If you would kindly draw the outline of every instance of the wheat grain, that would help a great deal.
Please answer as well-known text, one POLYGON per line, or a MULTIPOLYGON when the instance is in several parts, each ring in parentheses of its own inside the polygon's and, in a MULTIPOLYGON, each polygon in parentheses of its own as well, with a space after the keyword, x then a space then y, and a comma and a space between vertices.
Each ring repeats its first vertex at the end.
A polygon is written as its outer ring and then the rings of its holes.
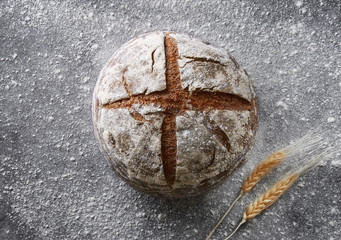
POLYGON ((292 185, 297 179, 299 175, 295 173, 294 173, 282 179, 268 190, 259 197, 247 207, 244 213, 243 218, 243 219, 247 221, 250 220, 256 216, 267 208, 280 198, 292 185))
POLYGON ((265 176, 281 163, 285 158, 285 153, 280 151, 277 151, 268 156, 266 159, 259 163, 256 167, 247 178, 244 182, 242 186, 241 191, 242 195, 252 190, 257 183, 265 176))

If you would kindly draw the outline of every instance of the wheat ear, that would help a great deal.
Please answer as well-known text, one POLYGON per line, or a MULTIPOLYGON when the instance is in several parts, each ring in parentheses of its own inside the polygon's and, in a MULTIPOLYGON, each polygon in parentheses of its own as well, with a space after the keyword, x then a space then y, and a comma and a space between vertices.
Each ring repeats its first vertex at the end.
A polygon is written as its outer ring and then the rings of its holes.
POLYGON ((284 160, 286 156, 284 152, 280 151, 277 151, 268 156, 267 158, 260 162, 247 178, 243 183, 242 187, 241 188, 241 194, 243 195, 248 192, 251 191, 258 182, 275 168, 284 160))
POLYGON ((273 186, 259 197, 247 207, 243 215, 243 217, 240 223, 239 224, 231 234, 226 238, 224 239, 226 240, 230 239, 240 227, 243 224, 247 221, 252 219, 266 209, 280 198, 292 185, 297 179, 299 176, 298 174, 294 173, 282 179, 273 186))
POLYGON ((321 135, 321 127, 317 127, 317 128, 311 131, 307 134, 291 144, 271 154, 265 159, 259 163, 243 183, 241 191, 242 195, 252 190, 257 183, 275 168, 287 158, 291 157, 303 152, 313 152, 318 149, 318 147, 321 143, 323 139, 321 135))
POLYGON ((292 185, 298 178, 301 174, 313 168, 320 162, 327 159, 333 157, 336 152, 329 148, 321 153, 304 165, 299 169, 295 169, 287 174, 287 176, 278 181, 276 184, 271 187, 259 197, 248 206, 245 211, 242 219, 238 226, 235 229, 225 240, 227 240, 233 236, 235 232, 239 229, 241 225, 255 217, 266 209, 279 199, 292 185))
POLYGON ((265 176, 281 163, 285 158, 285 154, 280 151, 278 151, 271 154, 265 159, 256 166, 256 167, 244 182, 242 186, 240 194, 238 196, 230 206, 223 216, 215 226, 205 240, 209 240, 212 235, 228 214, 237 201, 246 193, 252 190, 253 187, 265 176))
POLYGON ((259 197, 246 208, 245 213, 244 211, 243 219, 247 221, 250 220, 255 217, 275 202, 288 190, 297 179, 299 175, 295 173, 294 173, 282 179, 259 197))
POLYGON ((294 156, 300 152, 309 152, 318 149, 317 147, 323 139, 322 134, 321 127, 317 127, 317 128, 311 131, 296 141, 289 145, 271 154, 265 159, 259 163, 243 183, 240 193, 230 206, 223 216, 215 226, 205 240, 209 240, 212 235, 228 214, 235 204, 242 196, 251 191, 258 182, 268 174, 288 157, 294 156))

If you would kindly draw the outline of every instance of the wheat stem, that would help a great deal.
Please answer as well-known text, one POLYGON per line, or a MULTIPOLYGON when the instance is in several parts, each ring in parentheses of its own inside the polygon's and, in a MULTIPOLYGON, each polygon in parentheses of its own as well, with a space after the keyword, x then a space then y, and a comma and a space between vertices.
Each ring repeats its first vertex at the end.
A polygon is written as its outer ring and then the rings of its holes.
POLYGON ((213 234, 217 228, 225 218, 235 204, 243 195, 241 192, 239 195, 234 201, 229 208, 225 213, 223 216, 215 226, 207 237, 206 240, 209 240, 210 238, 213 234))
POLYGON ((310 160, 299 169, 295 169, 287 174, 288 175, 280 180, 260 196, 249 205, 244 212, 243 217, 241 222, 229 237, 224 240, 228 240, 239 228, 243 223, 252 219, 265 210, 278 200, 293 184, 297 180, 300 175, 316 166, 320 162, 324 160, 329 159, 335 155, 337 151, 333 151, 329 148, 323 152, 315 157, 311 160, 310 160))
POLYGON ((238 200, 244 195, 252 190, 258 182, 284 161, 284 160, 292 156, 295 162, 291 162, 290 164, 294 171, 289 172, 287 176, 282 179, 251 204, 249 206, 245 211, 242 223, 237 228, 227 239, 230 238, 244 222, 253 218, 271 205, 295 182, 299 175, 313 167, 324 158, 329 158, 333 153, 326 154, 326 152, 319 155, 312 161, 306 164, 307 161, 298 159, 298 155, 304 153, 306 157, 308 156, 312 156, 316 151, 321 150, 321 144, 323 140, 322 135, 322 128, 319 126, 291 144, 271 154, 265 159, 259 163, 243 183, 240 194, 233 202, 229 208, 212 230, 206 239, 209 240, 217 228, 225 218, 238 200), (300 168, 303 164, 304 168, 300 168))
POLYGON ((223 240, 228 240, 229 239, 237 232, 241 225, 245 223, 246 221, 247 220, 243 219, 242 220, 230 235, 223 240))
POLYGON ((234 230, 225 240, 229 239, 237 232, 241 225, 257 216, 259 214, 279 199, 290 187, 297 179, 299 175, 295 173, 294 173, 282 179, 273 186, 259 197, 247 207, 243 215, 243 217, 241 221, 237 227, 234 230))

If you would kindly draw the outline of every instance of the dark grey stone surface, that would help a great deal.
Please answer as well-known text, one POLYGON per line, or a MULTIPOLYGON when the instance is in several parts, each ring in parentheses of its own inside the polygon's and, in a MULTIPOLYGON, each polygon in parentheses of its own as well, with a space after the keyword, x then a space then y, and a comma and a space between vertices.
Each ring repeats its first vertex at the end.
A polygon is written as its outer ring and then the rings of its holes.
MULTIPOLYGON (((274 150, 305 134, 312 127, 323 124, 330 143, 340 147, 341 51, 341 5, 340 1, 315 0, 311 1, 220 1, 216 0, 160 1, 14 1, 1 0, 0 5, 0 162, 0 239, 8 240, 17 239, 204 239, 237 194, 242 181, 258 161, 274 150), (260 122, 256 145, 248 156, 248 162, 225 184, 203 196, 191 199, 169 200, 155 198, 133 190, 114 174, 99 151, 93 133, 91 115, 91 103, 92 91, 101 68, 114 51, 127 41, 140 34, 158 30, 170 30, 189 34, 227 50, 246 68, 252 80, 259 98, 260 122)), ((237 232, 233 239, 341 239, 340 225, 341 221, 341 156, 337 155, 329 161, 307 173, 270 209, 245 225, 237 232)), ((243 210, 256 194, 245 197, 235 208, 216 233, 213 239, 223 239, 240 220, 243 210)))

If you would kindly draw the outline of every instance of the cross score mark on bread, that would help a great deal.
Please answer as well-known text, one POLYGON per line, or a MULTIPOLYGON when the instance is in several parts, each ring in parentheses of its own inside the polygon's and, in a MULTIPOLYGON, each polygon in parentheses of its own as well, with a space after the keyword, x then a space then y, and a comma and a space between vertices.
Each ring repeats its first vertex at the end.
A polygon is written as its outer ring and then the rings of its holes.
MULTIPOLYGON (((154 104, 159 105, 164 111, 164 117, 161 130, 162 131, 161 142, 161 151, 164 174, 168 186, 171 188, 174 183, 176 175, 177 149, 177 140, 176 133, 177 129, 176 122, 176 115, 184 114, 188 110, 193 110, 201 112, 205 126, 228 151, 230 150, 230 145, 228 136, 216 123, 205 114, 211 110, 228 110, 241 111, 252 110, 255 106, 255 99, 249 101, 237 95, 221 92, 196 91, 190 92, 187 88, 183 89, 181 85, 181 77, 178 63, 179 57, 177 43, 173 37, 166 33, 164 38, 166 65, 166 82, 167 88, 161 91, 153 92, 148 95, 144 93, 134 95, 130 90, 129 84, 126 81, 124 73, 127 69, 123 70, 122 75, 122 81, 125 89, 129 95, 129 98, 120 100, 110 103, 104 104, 103 107, 110 109, 115 109, 122 108, 131 109, 131 116, 138 121, 142 122, 146 121, 143 116, 133 109, 135 104, 143 105, 154 104)), ((215 64, 222 64, 218 61, 203 58, 187 57, 191 59, 188 63, 195 61, 208 62, 215 64)), ((154 63, 153 52, 152 55, 153 64, 151 70, 152 72, 154 63)))

